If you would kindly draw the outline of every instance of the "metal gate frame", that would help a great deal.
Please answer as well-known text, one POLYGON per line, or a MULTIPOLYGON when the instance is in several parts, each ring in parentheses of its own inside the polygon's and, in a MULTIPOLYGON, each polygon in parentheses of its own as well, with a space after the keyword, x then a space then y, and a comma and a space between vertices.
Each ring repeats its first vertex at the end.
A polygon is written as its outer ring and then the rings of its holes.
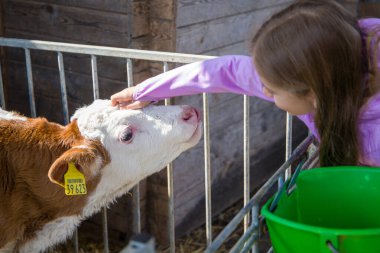
MULTIPOLYGON (((309 136, 292 152, 292 116, 286 115, 286 148, 285 155, 286 161, 260 189, 251 199, 250 194, 250 186, 249 177, 250 160, 249 153, 250 147, 249 138, 250 134, 249 129, 250 118, 249 113, 249 96, 243 95, 244 103, 243 107, 244 121, 244 139, 243 143, 244 157, 244 206, 218 236, 213 241, 212 228, 211 195, 210 138, 208 100, 208 94, 203 93, 204 152, 205 184, 206 227, 207 253, 215 252, 244 219, 244 233, 230 252, 246 252, 250 251, 258 253, 258 247, 257 243, 259 219, 259 204, 261 199, 276 182, 280 184, 290 176, 290 165, 306 152, 307 148, 313 141, 313 137, 309 136)), ((69 120, 63 53, 83 54, 88 55, 91 62, 93 89, 93 99, 99 99, 99 93, 97 63, 97 56, 124 58, 126 62, 127 83, 128 87, 133 86, 133 60, 142 60, 163 62, 163 72, 168 71, 168 63, 176 63, 185 64, 214 58, 214 56, 175 53, 99 46, 34 40, 26 40, 0 37, 0 46, 5 47, 22 48, 25 52, 25 59, 31 116, 36 117, 32 66, 30 52, 34 50, 53 51, 57 53, 57 57, 60 80, 64 122, 68 124, 69 120)), ((167 167, 169 207, 169 231, 170 253, 175 253, 175 232, 173 194, 173 167, 170 163, 167 167)), ((133 188, 133 213, 134 217, 133 231, 137 234, 141 232, 140 213, 140 194, 138 185, 133 188)), ((107 221, 107 209, 103 208, 102 212, 103 228, 104 252, 109 253, 107 221)), ((2 68, 0 63, 0 104, 2 108, 6 108, 2 74, 2 68)), ((315 166, 317 156, 315 151, 309 158, 303 168, 315 166)), ((77 230, 74 237, 74 252, 79 251, 77 230)), ((171 101, 167 99, 164 104, 169 105, 171 101)))

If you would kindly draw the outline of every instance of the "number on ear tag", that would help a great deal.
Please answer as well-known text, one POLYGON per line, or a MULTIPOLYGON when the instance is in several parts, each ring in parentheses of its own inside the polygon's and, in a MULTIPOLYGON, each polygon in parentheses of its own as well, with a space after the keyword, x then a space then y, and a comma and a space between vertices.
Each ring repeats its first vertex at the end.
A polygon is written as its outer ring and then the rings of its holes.
POLYGON ((85 179, 84 175, 77 169, 74 163, 69 163, 68 166, 68 170, 65 174, 64 176, 64 180, 65 194, 68 195, 80 195, 87 194, 85 179))

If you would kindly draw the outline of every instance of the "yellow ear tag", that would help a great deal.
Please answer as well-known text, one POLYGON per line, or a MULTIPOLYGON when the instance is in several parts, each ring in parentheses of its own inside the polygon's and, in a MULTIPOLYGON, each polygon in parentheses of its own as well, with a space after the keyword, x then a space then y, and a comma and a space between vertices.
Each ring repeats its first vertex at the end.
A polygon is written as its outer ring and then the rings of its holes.
POLYGON ((85 179, 84 175, 78 170, 74 164, 75 163, 69 163, 68 166, 68 170, 65 174, 64 176, 64 180, 65 194, 68 195, 80 195, 87 194, 85 179))

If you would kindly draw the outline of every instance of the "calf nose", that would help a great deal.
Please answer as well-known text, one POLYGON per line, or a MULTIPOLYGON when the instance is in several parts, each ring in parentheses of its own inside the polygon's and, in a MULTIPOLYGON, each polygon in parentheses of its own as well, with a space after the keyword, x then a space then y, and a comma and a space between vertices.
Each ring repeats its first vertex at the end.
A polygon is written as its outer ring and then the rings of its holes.
POLYGON ((196 123, 200 121, 200 115, 199 111, 195 108, 190 106, 183 106, 182 108, 183 110, 181 116, 182 120, 189 123, 196 123))

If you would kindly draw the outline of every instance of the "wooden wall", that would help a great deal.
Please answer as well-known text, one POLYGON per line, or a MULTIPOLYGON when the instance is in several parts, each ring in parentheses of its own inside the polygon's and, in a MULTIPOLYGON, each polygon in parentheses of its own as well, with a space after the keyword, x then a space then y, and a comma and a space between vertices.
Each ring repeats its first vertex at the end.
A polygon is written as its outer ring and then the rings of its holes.
POLYGON ((376 0, 364 0, 360 5, 359 11, 359 15, 362 17, 375 17, 380 18, 380 2, 376 0))

